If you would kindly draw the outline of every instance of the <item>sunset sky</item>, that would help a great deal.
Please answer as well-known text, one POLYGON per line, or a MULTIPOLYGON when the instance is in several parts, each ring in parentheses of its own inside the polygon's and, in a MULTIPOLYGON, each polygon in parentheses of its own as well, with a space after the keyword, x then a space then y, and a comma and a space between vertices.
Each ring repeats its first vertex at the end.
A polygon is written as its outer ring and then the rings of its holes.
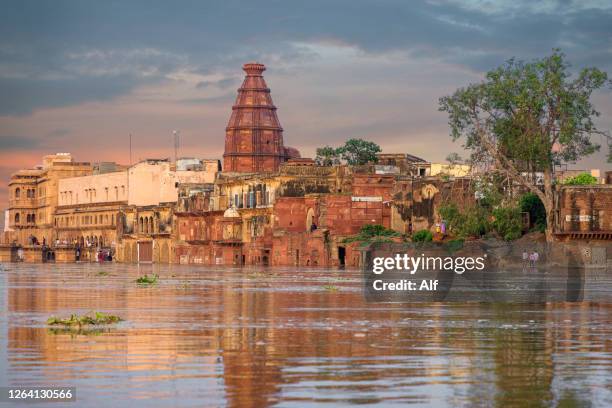
MULTIPOLYGON (((173 156, 172 129, 181 130, 181 155, 220 159, 223 151, 224 132, 243 73, 241 64, 255 60, 268 66, 264 74, 284 128, 285 144, 299 148, 304 156, 313 156, 315 148, 326 144, 337 145, 352 137, 374 140, 387 152, 407 152, 432 161, 443 161, 448 153, 462 149, 449 139, 445 113, 438 112, 438 98, 483 77, 483 73, 512 57, 528 60, 549 54, 554 47, 562 48, 575 69, 594 65, 612 74, 612 2, 608 1, 490 1, 286 1, 19 1, 3 1, 0 16, 0 209, 6 206, 6 185, 11 172, 39 164, 42 155, 57 152, 71 152, 78 161, 129 161, 128 134, 133 133, 133 159, 173 156)), ((612 89, 595 94, 596 107, 602 114, 597 124, 603 129, 612 130, 612 89)), ((582 168, 610 168, 603 152, 579 164, 582 168)))

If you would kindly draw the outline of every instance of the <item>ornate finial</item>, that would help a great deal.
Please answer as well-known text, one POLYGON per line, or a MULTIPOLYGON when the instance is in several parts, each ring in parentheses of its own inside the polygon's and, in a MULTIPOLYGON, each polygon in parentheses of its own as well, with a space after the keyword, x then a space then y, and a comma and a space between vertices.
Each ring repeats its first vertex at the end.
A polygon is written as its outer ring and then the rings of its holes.
POLYGON ((250 62, 243 65, 243 69, 247 74, 247 76, 261 76, 263 72, 266 69, 264 64, 259 63, 255 62, 250 62))

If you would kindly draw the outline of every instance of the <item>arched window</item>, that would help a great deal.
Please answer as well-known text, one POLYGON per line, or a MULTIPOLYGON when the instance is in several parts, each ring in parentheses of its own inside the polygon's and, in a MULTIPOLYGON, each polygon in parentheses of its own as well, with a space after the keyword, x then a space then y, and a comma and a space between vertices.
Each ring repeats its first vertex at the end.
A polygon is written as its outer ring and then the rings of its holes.
POLYGON ((119 199, 119 195, 118 191, 119 191, 117 186, 114 187, 115 193, 115 200, 118 201, 119 199))
POLYGON ((150 233, 154 233, 154 222, 153 217, 150 217, 149 220, 149 229, 150 233))
POLYGON ((141 234, 144 230, 143 219, 144 218, 140 217, 139 222, 139 231, 141 234))
POLYGON ((31 222, 34 223, 36 222, 36 216, 37 215, 33 214, 31 216, 31 222))
POLYGON ((20 192, 21 194, 20 188, 16 188, 15 191, 15 199, 20 199, 20 192))

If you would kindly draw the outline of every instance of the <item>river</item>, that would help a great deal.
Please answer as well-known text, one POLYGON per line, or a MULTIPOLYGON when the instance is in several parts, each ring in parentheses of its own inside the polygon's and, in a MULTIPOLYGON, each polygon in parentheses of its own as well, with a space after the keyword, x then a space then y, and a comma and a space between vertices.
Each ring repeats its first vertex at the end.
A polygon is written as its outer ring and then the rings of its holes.
POLYGON ((5 264, 0 272, 0 386, 33 386, 76 387, 77 402, 64 406, 147 407, 185 406, 278 407, 339 406, 487 406, 569 406, 612 406, 612 280, 601 283, 611 291, 610 302, 576 302, 525 304, 491 303, 435 303, 391 304, 369 303, 364 300, 361 272, 288 268, 270 269, 108 264, 58 265, 5 264), (65 330, 47 327, 47 318, 96 310, 120 316, 124 321, 104 328, 65 330), (133 281, 144 274, 159 274, 159 283, 146 288, 133 281))

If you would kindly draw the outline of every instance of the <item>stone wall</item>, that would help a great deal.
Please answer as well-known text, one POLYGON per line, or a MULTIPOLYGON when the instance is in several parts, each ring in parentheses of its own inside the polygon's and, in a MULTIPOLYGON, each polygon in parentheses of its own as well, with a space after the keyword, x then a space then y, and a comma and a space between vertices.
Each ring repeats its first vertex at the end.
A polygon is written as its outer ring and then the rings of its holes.
POLYGON ((612 185, 591 185, 587 186, 563 186, 560 192, 559 205, 560 209, 559 214, 559 229, 558 233, 564 233, 566 234, 578 232, 585 233, 596 233, 608 232, 612 233, 612 185))

